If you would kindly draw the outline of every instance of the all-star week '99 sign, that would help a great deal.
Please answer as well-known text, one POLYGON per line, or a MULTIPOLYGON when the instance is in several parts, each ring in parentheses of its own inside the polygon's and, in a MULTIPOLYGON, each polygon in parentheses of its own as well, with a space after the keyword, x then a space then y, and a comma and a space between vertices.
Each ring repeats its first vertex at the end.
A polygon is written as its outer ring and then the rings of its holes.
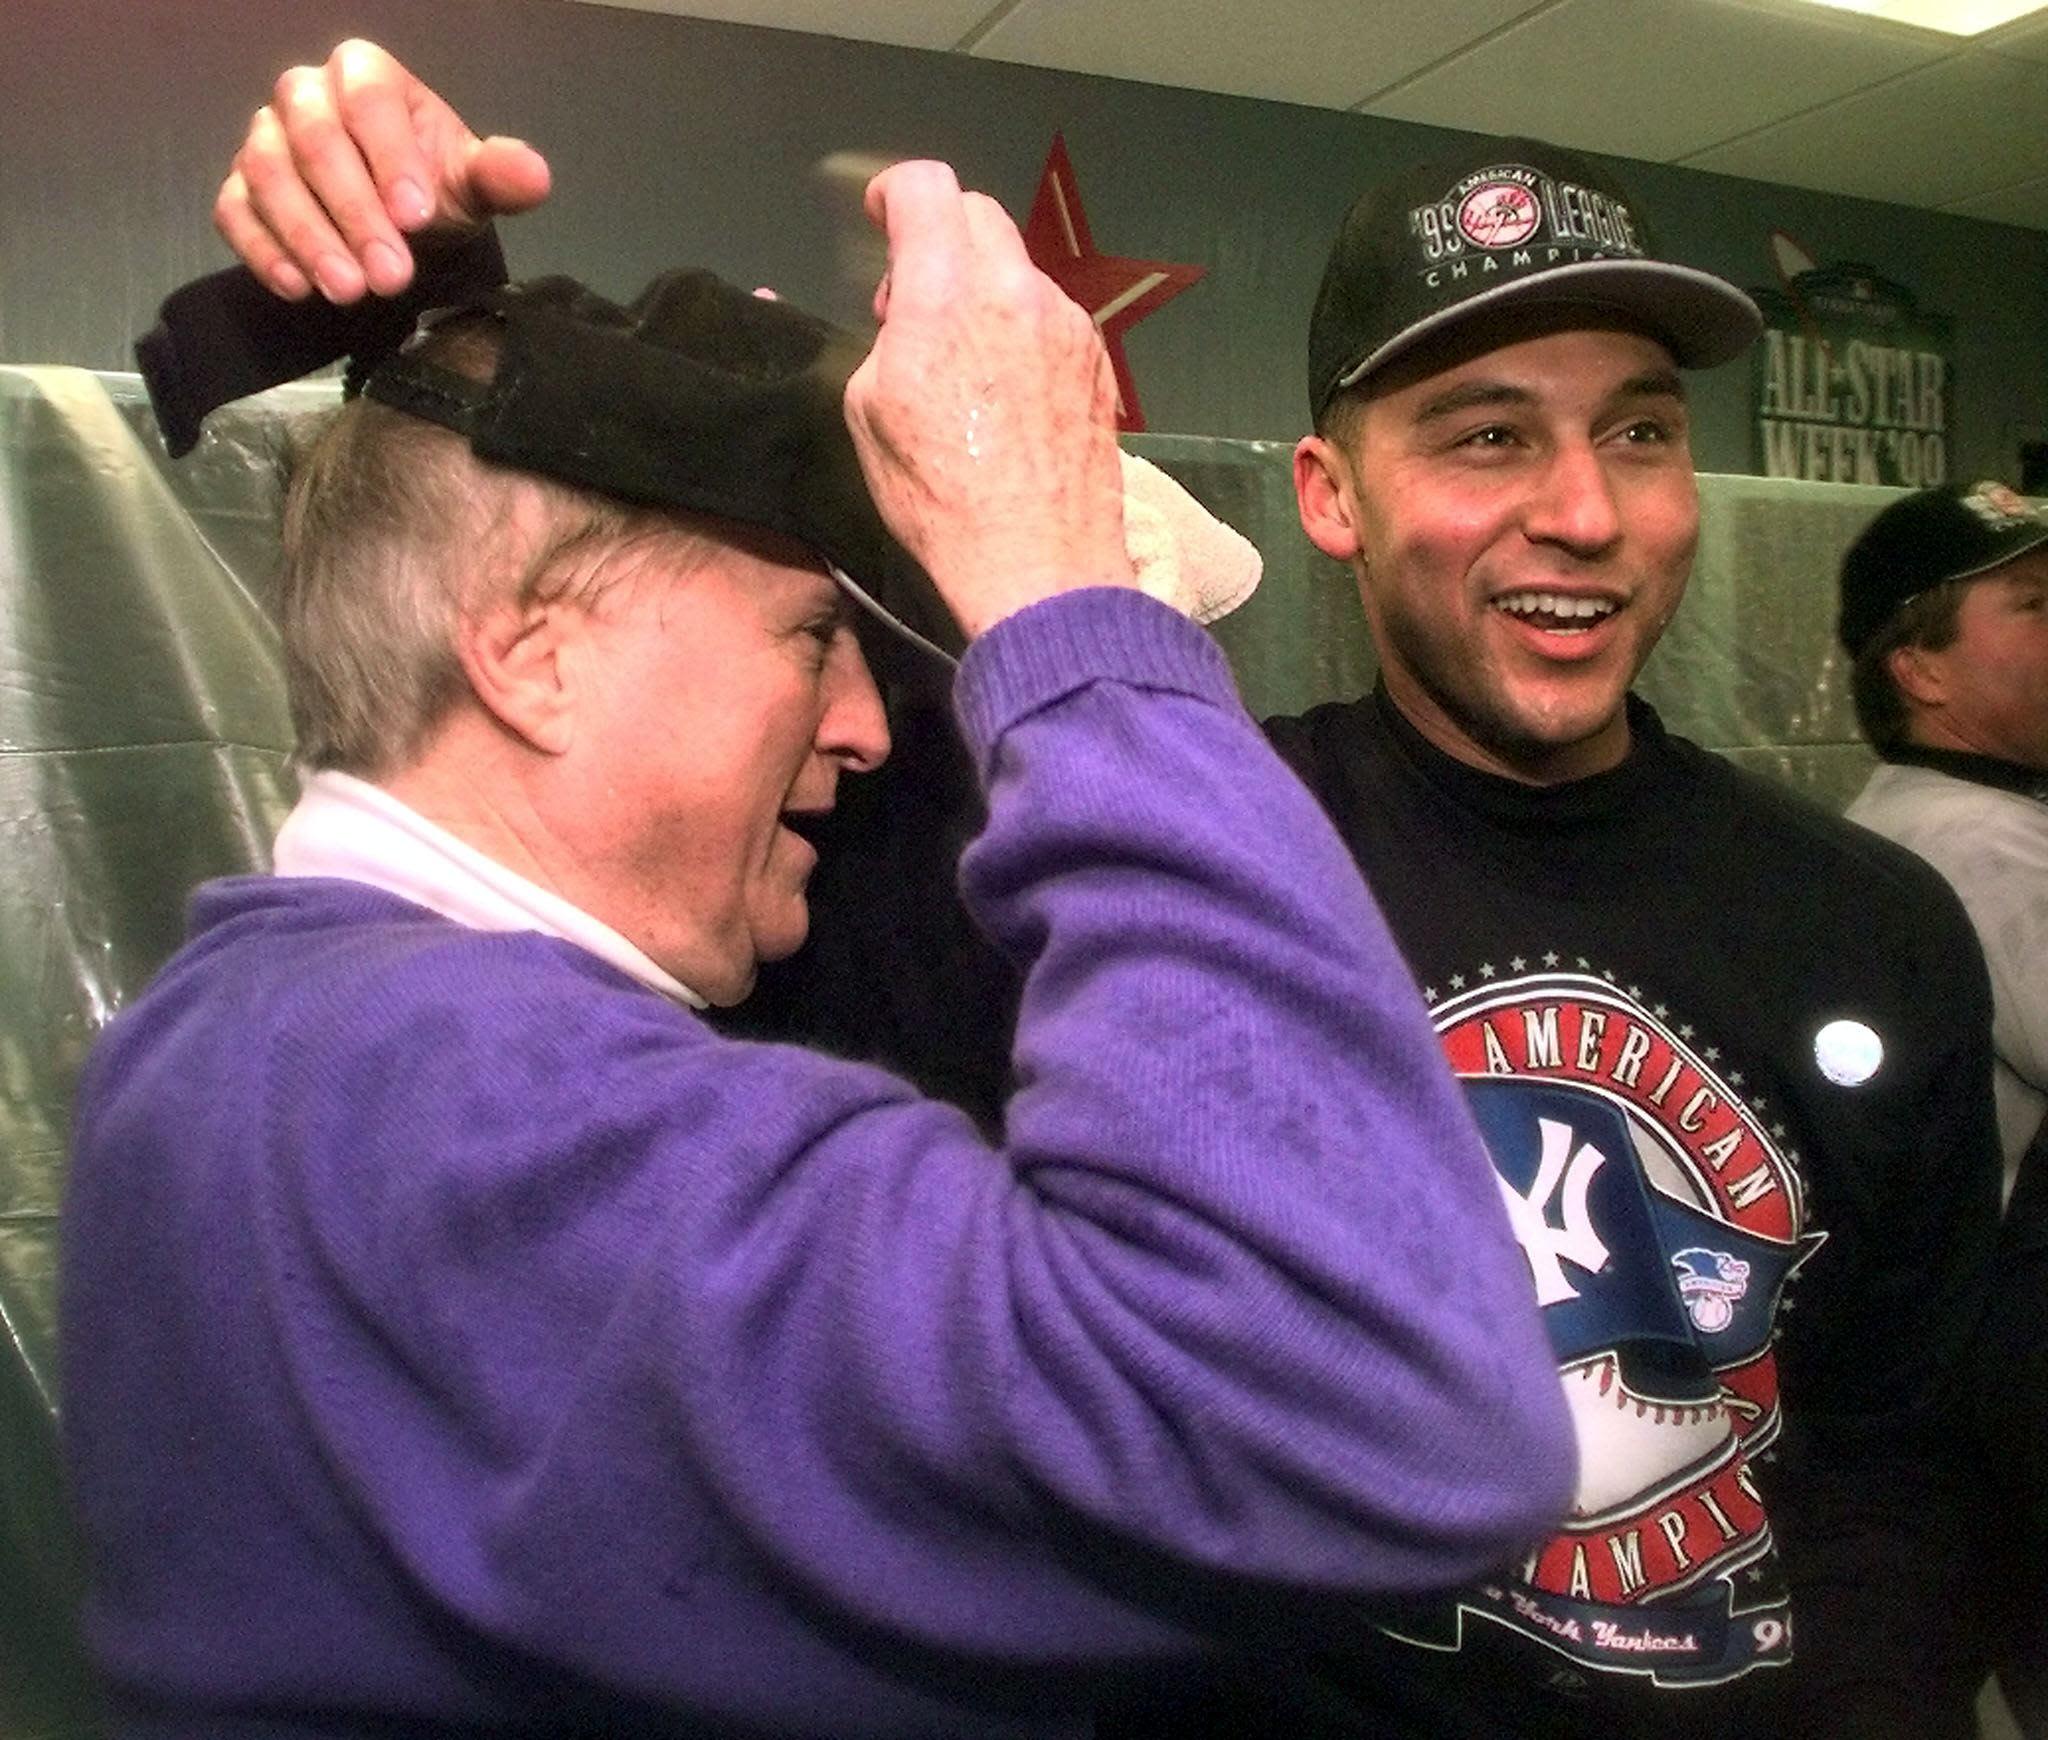
POLYGON ((1751 291, 1769 324, 1753 356, 1757 469, 1765 476, 1921 488, 1947 481, 1951 440, 1952 325, 1947 317, 1920 311, 1911 291, 1857 264, 1808 266, 1786 274, 1783 288, 1751 291))

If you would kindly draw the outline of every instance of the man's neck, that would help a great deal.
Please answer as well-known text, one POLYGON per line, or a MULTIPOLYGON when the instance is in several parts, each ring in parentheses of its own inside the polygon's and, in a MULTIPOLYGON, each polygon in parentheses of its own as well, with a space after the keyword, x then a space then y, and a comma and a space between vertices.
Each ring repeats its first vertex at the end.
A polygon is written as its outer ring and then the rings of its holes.
POLYGON ((596 915, 529 878, 420 811, 390 788, 330 770, 311 774, 276 840, 273 866, 280 877, 340 878, 378 888, 474 930, 536 931, 572 942, 667 997, 700 1008, 705 1000, 649 957, 637 944, 596 915))
POLYGON ((1561 787, 1612 770, 1626 760, 1633 745, 1626 704, 1587 737, 1564 743, 1511 743, 1487 741, 1455 719, 1427 693, 1409 684, 1388 682, 1383 686, 1390 702, 1412 729, 1441 753, 1477 771, 1532 787, 1561 787))
POLYGON ((1907 727, 1908 746, 1918 750, 1983 758, 2048 776, 2048 764, 2016 759, 2004 751, 2004 746, 1992 743, 1956 723, 1945 713, 1915 711, 1907 727))
POLYGON ((567 851, 520 781, 492 777, 458 754, 430 753, 408 768, 373 782, 411 809, 473 849, 538 886, 574 904, 582 904, 555 868, 567 858, 567 851))
POLYGON ((1917 732, 1906 741, 1884 752, 1883 759, 1894 764, 1921 767, 1992 788, 2016 792, 2040 801, 2048 801, 2048 769, 1973 750, 1928 742, 1917 732))

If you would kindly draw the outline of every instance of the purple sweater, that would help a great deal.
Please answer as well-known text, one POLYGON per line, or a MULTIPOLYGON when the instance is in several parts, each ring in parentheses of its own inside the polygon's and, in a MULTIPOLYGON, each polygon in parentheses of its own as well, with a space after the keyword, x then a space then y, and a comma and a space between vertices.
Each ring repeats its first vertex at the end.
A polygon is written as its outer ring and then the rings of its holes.
POLYGON ((1492 1174, 1410 980, 1341 843, 1239 707, 1224 662, 1201 632, 1136 593, 1083 592, 1015 616, 970 650, 956 697, 990 795, 990 822, 962 866, 971 909, 1028 971, 1005 1145, 878 1069, 784 1046, 735 1041, 561 940, 474 931, 347 881, 244 877, 200 890, 187 946, 101 1040, 83 1081, 62 1280, 66 1438, 94 1570, 87 1625, 130 1734, 279 1735, 539 1724, 617 1732, 868 1735, 1081 1733, 1107 1675, 1173 1663, 1221 1638, 1326 1616, 1331 1598, 1459 1584, 1547 1528, 1569 1498, 1572 1450, 1550 1357, 1492 1174))

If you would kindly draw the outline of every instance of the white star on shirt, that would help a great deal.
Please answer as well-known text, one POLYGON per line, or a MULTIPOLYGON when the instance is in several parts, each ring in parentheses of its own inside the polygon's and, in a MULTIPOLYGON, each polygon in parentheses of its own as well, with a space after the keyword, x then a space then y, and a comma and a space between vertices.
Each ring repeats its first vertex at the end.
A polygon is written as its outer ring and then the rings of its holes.
POLYGON ((1496 970, 1491 962, 1483 963, 1479 970, 1480 976, 1485 979, 1490 979, 1496 975, 1496 970))
POLYGON ((1453 990, 1462 990, 1466 983, 1465 975, 1455 974, 1450 977, 1449 982, 1453 990))

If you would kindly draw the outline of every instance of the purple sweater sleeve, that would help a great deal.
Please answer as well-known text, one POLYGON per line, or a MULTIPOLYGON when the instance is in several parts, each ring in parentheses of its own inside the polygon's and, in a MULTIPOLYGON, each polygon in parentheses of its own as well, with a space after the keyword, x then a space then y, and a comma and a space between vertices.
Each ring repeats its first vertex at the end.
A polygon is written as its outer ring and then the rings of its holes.
POLYGON ((1138 594, 1095 591, 1045 603, 1000 626, 969 651, 957 699, 989 789, 991 820, 962 867, 970 907, 1028 970, 1006 1144, 991 1152, 965 1118, 878 1072, 786 1048, 715 1041, 687 1063, 698 1150, 742 1149, 688 1164, 687 1196, 662 1234, 659 1289, 632 1310, 629 1343, 675 1357, 653 1380, 725 1544, 769 1582, 889 1636, 1006 1661, 1113 1657, 1168 1647, 1159 1607, 1095 1582, 1086 1568, 1119 1561, 1204 1568, 1272 1591, 1378 1593, 1452 1585, 1498 1562, 1561 1514, 1573 1478, 1569 1429, 1525 1271, 1486 1159, 1408 975, 1342 844, 1239 706, 1223 658, 1202 632, 1138 594))
MULTIPOLYGON (((962 862, 969 909, 1028 970, 1016 1045, 1019 1085, 996 1164, 920 1107, 845 1128, 842 1139, 902 1161, 852 1164, 845 1274, 812 1273, 819 1322, 842 1296, 872 1301, 824 1372, 858 1371, 856 1337, 884 1325, 895 1377, 875 1388, 851 1383, 832 1409, 901 1426, 876 1444, 873 1476, 914 1473, 937 1491, 964 1475, 1019 1517, 1052 1503, 1186 1559, 1285 1584, 1365 1592, 1445 1586, 1491 1565, 1561 1513, 1571 1483, 1569 1433, 1529 1285, 1489 1168, 1410 977, 1340 841, 1243 712, 1214 642, 1169 611, 1135 595, 1097 590, 1025 611, 973 646, 957 701, 990 796, 990 823, 962 862)), ((884 1557, 906 1549, 885 1531, 866 1550, 884 1557)))
POLYGON ((1411 981, 1342 844, 1239 706, 1223 659, 1203 632, 1136 592, 1085 591, 1020 612, 969 648, 956 697, 989 793, 989 822, 962 865, 972 911, 1028 972, 1004 1144, 878 1068, 726 1037, 560 941, 469 931, 349 884, 252 878, 202 893, 195 940, 99 1048, 82 1103, 67 1287, 67 1419, 78 1491, 103 1559, 94 1634, 124 1685, 201 1708, 355 1708, 500 1715, 505 1659, 568 1670, 575 1683, 799 1733, 961 1732, 931 1689, 1023 1675, 1030 1697, 1086 1707, 1080 1667, 1176 1654, 1249 1625, 1328 1617, 1327 1600, 1458 1585, 1554 1524, 1572 1483, 1570 1429, 1527 1277, 1488 1163, 1411 981))

